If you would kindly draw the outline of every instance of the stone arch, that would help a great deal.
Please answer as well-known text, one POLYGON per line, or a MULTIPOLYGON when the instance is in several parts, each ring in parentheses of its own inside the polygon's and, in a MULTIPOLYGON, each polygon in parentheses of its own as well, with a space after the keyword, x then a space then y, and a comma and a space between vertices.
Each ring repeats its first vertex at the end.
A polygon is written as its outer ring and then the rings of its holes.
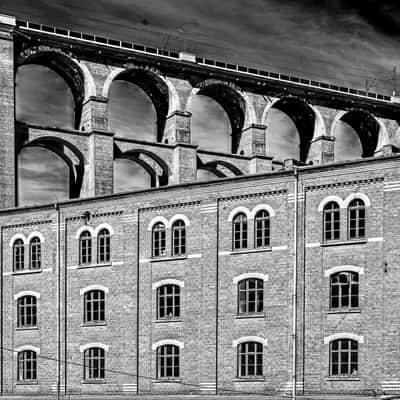
POLYGON ((169 176, 169 169, 167 164, 162 158, 150 151, 143 149, 134 149, 123 152, 115 145, 114 148, 114 160, 119 159, 124 159, 132 161, 137 163, 145 169, 149 173, 151 180, 151 187, 164 186, 168 184, 169 176))
POLYGON ((117 80, 123 80, 134 84, 141 88, 151 100, 155 109, 157 117, 157 139, 160 143, 162 140, 166 119, 169 114, 170 109, 179 106, 179 97, 173 85, 162 77, 160 71, 154 68, 131 65, 124 69, 118 67, 110 73, 105 82, 102 93, 103 97, 108 99, 111 86, 112 83, 117 80))
POLYGON ((44 66, 52 70, 62 77, 70 88, 75 102, 75 129, 79 129, 82 112, 83 103, 91 97, 96 95, 96 90, 94 80, 88 68, 77 60, 72 54, 66 53, 59 49, 46 46, 37 46, 26 49, 17 56, 17 69, 23 65, 34 64, 44 66))
POLYGON ((232 133, 231 149, 232 153, 236 153, 238 149, 240 141, 241 133, 244 127, 254 124, 258 121, 256 115, 253 105, 245 92, 236 85, 230 82, 227 82, 214 79, 207 79, 197 84, 192 90, 186 104, 185 110, 188 112, 196 95, 201 95, 208 96, 222 106, 228 117, 231 125, 232 133))
POLYGON ((369 157, 373 156, 378 146, 379 141, 383 145, 385 140, 385 136, 387 137, 386 127, 369 112, 361 109, 352 109, 350 110, 341 112, 336 116, 331 129, 330 135, 333 136, 336 128, 339 121, 343 121, 352 127, 357 134, 360 140, 362 149, 362 157, 369 157))
POLYGON ((69 198, 79 198, 82 186, 84 173, 84 158, 79 149, 69 142, 63 139, 50 136, 45 136, 33 140, 20 146, 17 151, 17 156, 24 148, 33 147, 40 147, 51 151, 60 157, 67 165, 69 169, 69 198))
POLYGON ((202 169, 211 172, 220 178, 231 176, 238 176, 243 175, 243 172, 238 168, 232 164, 223 160, 216 160, 205 163, 202 162, 200 158, 197 158, 197 169, 202 169), (226 173, 228 170, 229 174, 226 173))
POLYGON ((294 96, 284 96, 274 100, 269 104, 268 104, 263 113, 262 124, 266 125, 267 116, 271 109, 274 108, 284 113, 292 120, 296 127, 300 140, 300 161, 306 162, 311 142, 315 137, 325 133, 325 127, 322 115, 320 113, 317 109, 298 97, 294 96))

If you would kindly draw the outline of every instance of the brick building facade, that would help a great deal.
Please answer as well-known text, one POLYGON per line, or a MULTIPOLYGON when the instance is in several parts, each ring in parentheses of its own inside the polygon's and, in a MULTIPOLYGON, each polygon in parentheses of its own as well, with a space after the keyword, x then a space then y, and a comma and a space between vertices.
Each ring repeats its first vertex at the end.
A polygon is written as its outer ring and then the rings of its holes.
POLYGON ((0 233, 1 303, 0 395, 100 394, 288 394, 295 386, 298 394, 372 395, 400 392, 399 321, 396 313, 399 296, 397 258, 400 160, 396 147, 399 107, 389 99, 330 88, 308 86, 313 103, 309 106, 299 97, 302 92, 294 83, 280 82, 224 70, 211 80, 204 79, 210 71, 188 60, 153 59, 147 54, 138 54, 139 80, 153 94, 160 107, 160 140, 156 143, 122 140, 107 130, 107 88, 117 75, 134 68, 121 49, 103 50, 112 62, 112 74, 92 56, 100 43, 71 43, 73 36, 54 38, 42 27, 20 23, 16 29, 14 19, 2 17, 0 42, 2 81, 0 124, 4 162, 0 163, 1 190, 0 233), (14 124, 14 61, 20 65, 30 62, 45 64, 51 61, 75 86, 77 104, 81 106, 75 130, 14 124), (71 200, 56 204, 15 208, 15 156, 22 147, 39 144, 67 157, 72 152, 71 200), (232 124, 232 155, 202 151, 190 143, 190 116, 185 105, 195 89, 225 102, 232 124), (299 162, 278 163, 265 154, 265 115, 275 104, 294 118, 301 137, 299 162), (112 195, 112 160, 122 154, 152 168, 153 189, 112 195), (365 158, 347 162, 334 162, 334 138, 330 135, 332 125, 342 118, 358 130, 365 158), (276 84, 294 93, 266 104, 262 90, 277 94, 276 84), (195 183, 197 169, 213 170, 220 179, 195 183), (9 33, 27 28, 32 42, 19 42, 9 33), (69 45, 80 58, 79 62, 64 51, 69 45), (163 79, 149 67, 158 62, 163 79), (190 71, 190 77, 183 76, 182 65, 190 71), (42 47, 34 45, 38 35, 42 47))

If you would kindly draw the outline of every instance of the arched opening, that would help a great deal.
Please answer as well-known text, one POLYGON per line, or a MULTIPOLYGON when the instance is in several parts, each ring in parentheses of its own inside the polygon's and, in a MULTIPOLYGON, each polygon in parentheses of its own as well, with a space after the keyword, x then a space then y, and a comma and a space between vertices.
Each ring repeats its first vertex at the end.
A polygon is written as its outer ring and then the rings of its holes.
POLYGON ((60 198, 78 198, 82 187, 84 171, 84 160, 83 156, 76 147, 62 139, 51 137, 41 137, 19 147, 17 152, 18 156, 17 160, 18 164, 18 193, 22 196, 18 198, 18 204, 32 204, 31 199, 34 203, 46 201, 54 201, 60 198))
POLYGON ((56 126, 62 128, 75 129, 75 121, 74 98, 71 89, 60 75, 47 67, 39 65, 24 65, 18 69, 16 76, 16 120, 26 123, 43 126, 56 126))
POLYGON ((188 107, 188 111, 192 112, 192 128, 191 126, 192 143, 197 144, 205 149, 223 152, 236 153, 238 149, 240 138, 244 123, 246 110, 246 106, 245 101, 238 91, 231 87, 222 83, 211 83, 198 90, 188 107))
POLYGON ((226 153, 230 153, 232 148, 231 129, 229 118, 221 105, 211 98, 203 95, 197 95, 194 98, 188 110, 192 113, 191 122, 191 140, 192 144, 198 145, 200 149, 206 149, 226 153))
POLYGON ((204 164, 198 157, 197 162, 197 181, 201 181, 214 180, 217 178, 231 177, 238 176, 243 174, 237 167, 225 161, 219 160, 211 161, 204 164))
POLYGON ((114 162, 114 193, 129 191, 133 191, 138 190, 147 189, 152 187, 152 177, 148 170, 138 163, 131 160, 125 159, 116 159, 114 162))
POLYGON ((18 205, 30 205, 69 199, 69 174, 67 164, 54 152, 44 148, 27 147, 21 150, 18 157, 18 205))
POLYGON ((200 168, 202 169, 198 169, 196 175, 196 181, 198 182, 202 182, 214 180, 220 177, 224 177, 222 176, 218 176, 214 170, 208 169, 200 168))
POLYGON ((157 155, 149 151, 141 149, 135 149, 122 152, 115 144, 114 149, 114 177, 115 191, 137 190, 146 188, 163 186, 168 184, 169 174, 169 170, 167 164, 157 155))
POLYGON ((380 128, 379 124, 375 118, 368 112, 361 110, 351 110, 343 114, 335 124, 332 134, 335 138, 335 161, 340 161, 373 156, 377 146, 380 128))
MULTIPOLYGON (((47 109, 53 107, 53 102, 58 105, 57 110, 61 110, 65 105, 59 97, 66 95, 65 85, 46 70, 50 69, 61 77, 69 88, 74 101, 73 120, 72 127, 79 129, 83 103, 85 95, 85 79, 83 73, 78 64, 68 56, 60 51, 49 49, 29 49, 18 56, 17 63, 18 67, 17 74, 17 93, 18 99, 26 108, 26 101, 22 100, 20 91, 27 85, 30 94, 34 100, 39 93, 39 99, 44 102, 44 105, 47 109), (23 67, 32 64, 43 67, 42 69, 32 68, 31 74, 39 74, 42 79, 36 82, 32 81, 33 76, 28 76, 31 83, 27 82, 25 68, 22 72, 22 76, 18 77, 19 70, 23 67), (38 93, 33 92, 34 88, 38 93)), ((54 123, 54 116, 48 124, 55 126, 60 122, 58 118, 54 123)), ((71 117, 63 115, 61 121, 62 124, 65 118, 69 119, 71 117)), ((64 100, 64 101, 70 102, 70 100, 64 100)), ((49 117, 52 115, 47 113, 49 117)), ((35 99, 34 102, 39 102, 35 99)), ((72 113, 69 110, 68 114, 72 113)))
POLYGON ((111 84, 109 95, 108 114, 110 130, 116 133, 117 136, 129 139, 157 142, 157 115, 152 101, 145 91, 135 84, 127 81, 117 80, 111 84))
POLYGON ((140 69, 129 69, 120 73, 114 80, 107 94, 110 100, 109 107, 109 121, 111 129, 116 131, 117 135, 131 139, 151 141, 161 141, 169 108, 169 91, 167 86, 163 80, 152 71, 140 69))
POLYGON ((270 108, 266 117, 267 132, 266 137, 266 144, 267 154, 280 161, 291 158, 304 162, 306 161, 311 141, 314 133, 315 119, 315 112, 309 105, 299 98, 293 97, 285 97, 275 102, 270 108))

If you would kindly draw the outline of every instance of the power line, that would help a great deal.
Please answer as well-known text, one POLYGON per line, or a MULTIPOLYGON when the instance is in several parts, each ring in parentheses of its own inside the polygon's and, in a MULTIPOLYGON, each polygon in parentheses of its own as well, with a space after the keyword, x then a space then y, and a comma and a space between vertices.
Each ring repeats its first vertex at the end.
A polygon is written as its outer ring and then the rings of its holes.
MULTIPOLYGON (((104 371, 115 374, 120 375, 128 376, 134 378, 138 378, 145 379, 151 381, 157 381, 160 379, 144 375, 135 374, 120 370, 105 368, 104 371)), ((84 368, 85 366, 84 364, 66 360, 58 359, 56 357, 52 357, 39 354, 37 354, 37 357, 43 359, 56 362, 62 364, 66 365, 67 364, 84 368)), ((218 391, 234 393, 246 395, 259 396, 263 396, 263 393, 255 392, 224 388, 218 386, 218 391)), ((173 382, 183 386, 200 389, 203 387, 197 384, 185 382, 179 381, 181 382, 173 382)), ((6 351, 14 353, 19 353, 16 349, 9 348, 4 346, 0 347, 0 348, 6 351)), ((287 398, 284 396, 277 396, 283 398, 287 398)))

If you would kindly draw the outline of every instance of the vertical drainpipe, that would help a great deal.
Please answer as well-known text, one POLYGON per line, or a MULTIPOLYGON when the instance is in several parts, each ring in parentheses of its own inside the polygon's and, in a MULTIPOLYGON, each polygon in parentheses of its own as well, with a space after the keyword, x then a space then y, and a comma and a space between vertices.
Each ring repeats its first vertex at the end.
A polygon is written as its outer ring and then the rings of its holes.
POLYGON ((0 267, 0 295, 1 297, 0 302, 1 306, 0 311, 0 396, 3 396, 3 384, 4 374, 3 370, 4 368, 3 345, 3 292, 4 294, 3 278, 3 227, 1 227, 0 240, 0 258, 1 262, 0 267))
POLYGON ((57 346, 57 383, 56 381, 57 389, 57 400, 60 398, 60 394, 61 362, 61 326, 61 291, 60 293, 61 285, 61 281, 60 258, 60 211, 58 203, 55 203, 55 208, 57 212, 57 230, 56 239, 57 243, 56 262, 57 275, 56 288, 57 319, 56 324, 57 346))
POLYGON ((218 344, 218 339, 219 331, 218 333, 219 325, 218 327, 219 311, 219 207, 220 203, 218 198, 217 200, 216 226, 217 233, 216 242, 216 343, 216 355, 215 359, 216 363, 215 370, 215 394, 218 395, 218 348, 219 342, 218 344))
POLYGON ((140 365, 139 360, 139 350, 140 352, 139 339, 140 335, 139 334, 140 325, 139 316, 140 309, 139 306, 140 296, 139 292, 140 278, 140 230, 140 210, 138 207, 137 212, 137 233, 136 231, 137 236, 136 241, 137 241, 136 248, 136 263, 137 267, 136 282, 136 291, 137 289, 136 298, 136 386, 136 395, 139 395, 139 373, 140 375, 139 369, 140 365))
POLYGON ((294 185, 294 212, 293 216, 294 220, 293 255, 293 271, 292 306, 293 310, 292 329, 292 399, 296 399, 296 356, 297 350, 296 346, 297 334, 297 326, 296 322, 297 318, 297 245, 298 239, 297 235, 298 225, 298 171, 296 167, 294 167, 294 176, 295 180, 294 185))

